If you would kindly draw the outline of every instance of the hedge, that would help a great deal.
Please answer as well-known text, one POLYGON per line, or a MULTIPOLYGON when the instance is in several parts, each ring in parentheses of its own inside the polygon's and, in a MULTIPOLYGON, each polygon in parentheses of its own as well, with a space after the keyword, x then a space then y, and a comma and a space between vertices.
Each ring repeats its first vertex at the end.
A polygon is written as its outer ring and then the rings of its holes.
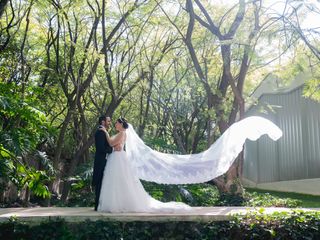
POLYGON ((293 211, 292 213, 282 212, 269 215, 263 214, 263 212, 249 213, 243 216, 235 216, 233 221, 215 222, 128 222, 87 221, 76 223, 65 222, 62 218, 54 221, 49 221, 43 222, 37 225, 32 225, 13 219, 8 222, 0 224, 0 239, 4 239, 8 240, 13 239, 56 239, 54 240, 63 239, 88 239, 92 240, 99 239, 142 239, 178 239, 217 239, 221 240, 226 239, 257 239, 261 240, 268 239, 295 239, 299 240, 304 239, 320 239, 320 212, 313 212, 293 211))

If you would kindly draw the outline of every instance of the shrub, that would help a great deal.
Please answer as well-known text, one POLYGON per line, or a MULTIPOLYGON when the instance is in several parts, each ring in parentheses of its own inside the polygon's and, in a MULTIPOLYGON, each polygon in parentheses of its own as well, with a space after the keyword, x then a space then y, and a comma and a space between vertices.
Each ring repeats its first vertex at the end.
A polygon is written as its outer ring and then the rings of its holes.
POLYGON ((212 222, 202 223, 204 222, 125 222, 87 221, 76 223, 68 223, 61 219, 43 222, 35 226, 31 226, 21 222, 13 221, 0 224, 0 239, 64 239, 138 239, 142 240, 147 239, 218 239, 235 239, 239 240, 246 239, 257 239, 261 240, 268 239, 288 239, 292 240, 309 239, 320 239, 320 212, 305 212, 297 210, 291 213, 285 212, 280 212, 269 215, 264 214, 263 210, 259 212, 251 212, 243 216, 235 216, 232 221, 212 222))

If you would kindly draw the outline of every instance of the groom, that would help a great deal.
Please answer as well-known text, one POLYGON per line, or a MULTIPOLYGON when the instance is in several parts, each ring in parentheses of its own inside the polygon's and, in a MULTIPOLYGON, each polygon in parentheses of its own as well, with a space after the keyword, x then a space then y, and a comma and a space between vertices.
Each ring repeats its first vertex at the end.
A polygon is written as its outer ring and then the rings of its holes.
POLYGON ((105 127, 108 131, 111 125, 111 121, 110 117, 102 116, 100 117, 99 118, 99 126, 95 134, 95 146, 96 148, 94 164, 93 173, 92 185, 94 186, 95 190, 95 205, 94 209, 96 212, 98 207, 99 201, 100 193, 103 176, 105 165, 106 167, 106 162, 107 154, 113 153, 112 152, 112 148, 107 141, 105 132, 100 129, 105 127))

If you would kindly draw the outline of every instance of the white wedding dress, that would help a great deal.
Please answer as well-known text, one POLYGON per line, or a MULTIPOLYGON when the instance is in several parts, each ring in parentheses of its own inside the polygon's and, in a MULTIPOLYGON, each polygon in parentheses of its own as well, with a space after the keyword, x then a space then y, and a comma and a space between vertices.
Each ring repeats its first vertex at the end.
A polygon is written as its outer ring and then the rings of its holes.
POLYGON ((98 211, 105 212, 121 213, 122 212, 174 212, 191 210, 191 207, 183 203, 175 202, 171 202, 163 203, 151 197, 145 190, 130 163, 126 152, 122 150, 123 151, 115 151, 109 155, 105 169, 102 184, 99 202, 98 211))
POLYGON ((282 131, 274 124, 265 118, 252 116, 244 119, 231 125, 216 142, 209 147, 206 151, 196 154, 182 155, 161 153, 154 150, 147 146, 139 137, 130 124, 126 132, 126 151, 115 151, 109 155, 104 172, 99 202, 98 211, 115 212, 173 212, 186 211, 192 209, 187 204, 174 202, 164 203, 152 198, 144 189, 139 179, 165 184, 185 184, 206 182, 223 174, 227 171, 243 148, 243 145, 247 139, 254 141, 261 136, 266 134, 273 140, 279 139, 282 135, 282 131))

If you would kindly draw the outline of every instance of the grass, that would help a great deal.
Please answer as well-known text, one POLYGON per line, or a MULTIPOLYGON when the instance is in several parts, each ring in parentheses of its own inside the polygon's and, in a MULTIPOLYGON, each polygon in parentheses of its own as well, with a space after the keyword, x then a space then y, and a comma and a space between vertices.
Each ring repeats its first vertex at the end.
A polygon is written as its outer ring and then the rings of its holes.
POLYGON ((261 195, 267 194, 270 196, 274 197, 274 198, 291 200, 299 202, 298 207, 309 208, 320 208, 320 196, 319 196, 304 194, 289 192, 282 192, 266 190, 256 189, 250 188, 246 188, 246 192, 250 194, 254 194, 261 195))

